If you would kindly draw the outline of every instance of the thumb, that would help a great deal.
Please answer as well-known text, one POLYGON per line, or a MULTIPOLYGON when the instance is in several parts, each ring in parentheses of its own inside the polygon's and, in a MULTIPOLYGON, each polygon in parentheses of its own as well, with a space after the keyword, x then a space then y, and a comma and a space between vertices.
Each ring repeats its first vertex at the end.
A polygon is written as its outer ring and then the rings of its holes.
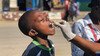
POLYGON ((60 27, 61 27, 61 24, 59 22, 55 22, 54 25, 60 27))

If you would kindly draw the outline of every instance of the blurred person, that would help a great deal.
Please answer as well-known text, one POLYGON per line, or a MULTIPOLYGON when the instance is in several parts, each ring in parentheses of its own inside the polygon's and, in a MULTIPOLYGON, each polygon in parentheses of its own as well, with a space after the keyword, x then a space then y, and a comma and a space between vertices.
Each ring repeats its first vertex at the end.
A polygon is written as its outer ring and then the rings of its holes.
POLYGON ((76 14, 78 17, 80 14, 80 5, 81 5, 79 1, 77 0, 76 1, 77 6, 76 4, 77 8, 76 6, 77 9, 76 14))
POLYGON ((71 38, 74 36, 72 35, 76 35, 74 37, 77 35, 80 35, 78 36, 73 40, 71 40, 73 41, 71 42, 75 44, 72 44, 72 53, 73 56, 95 56, 93 54, 95 53, 93 52, 100 51, 100 47, 99 49, 100 46, 100 15, 99 17, 100 11, 100 0, 92 0, 90 4, 88 5, 91 9, 91 12, 87 14, 84 18, 79 20, 73 24, 72 29, 73 33, 71 33, 72 37, 71 35, 70 37, 68 32, 65 32, 69 30, 67 25, 63 25, 59 24, 59 26, 60 26, 62 30, 65 34, 66 35, 70 38, 71 36, 71 38), (92 43, 94 42, 99 42, 99 43, 92 43), (84 50, 79 49, 82 48, 84 50), (77 41, 80 43, 75 42, 77 41), (87 40, 84 40, 85 38, 87 40), (79 46, 80 45, 81 45, 81 47, 79 46), (84 39, 82 39, 83 37, 84 39), (80 44, 78 45, 76 44, 80 44), (77 48, 79 47, 81 48, 77 48), (95 48, 97 49, 94 49, 95 48), (85 50, 86 49, 88 50, 85 50))
POLYGON ((64 5, 65 3, 64 7, 65 5, 65 10, 64 10, 62 19, 66 21, 68 21, 69 12, 70 2, 72 0, 65 0, 64 3, 65 1, 64 5))
POLYGON ((59 22, 57 22, 54 24, 60 28, 62 32, 64 37, 65 37, 67 41, 71 42, 83 50, 89 54, 91 54, 91 56, 98 56, 96 55, 100 56, 100 40, 96 41, 98 42, 93 42, 85 39, 76 34, 75 35, 72 31, 72 29, 69 23, 65 21, 62 21, 58 23, 59 22))
POLYGON ((77 18, 77 16, 79 16, 79 2, 77 0, 71 0, 70 7, 69 7, 69 17, 72 21, 75 21, 75 18, 77 18), (74 17, 76 17, 74 18, 74 17))
POLYGON ((24 0, 17 0, 17 6, 18 6, 20 11, 26 11, 26 1, 24 0))
POLYGON ((64 1, 65 0, 60 0, 61 4, 63 5, 64 1))
POLYGON ((55 56, 54 51, 54 47, 52 41, 48 39, 48 35, 54 35, 55 34, 55 30, 54 26, 50 20, 49 19, 47 13, 37 10, 31 10, 26 12, 25 12, 20 18, 18 22, 18 25, 21 32, 27 36, 31 37, 33 41, 29 44, 27 48, 24 52, 22 56, 55 56))
MULTIPOLYGON (((90 4, 89 5, 90 9, 91 7, 91 12, 86 15, 83 19, 79 19, 78 21, 73 24, 72 29, 73 33, 74 33, 80 36, 80 37, 84 37, 83 38, 88 40, 94 42, 98 41, 100 38, 100 15, 99 17, 100 11, 100 1, 98 0, 92 0, 90 4)), ((91 56, 91 54, 88 54, 76 46, 77 45, 72 44, 72 56, 91 56)))
POLYGON ((6 12, 10 11, 10 0, 2 0, 2 9, 5 13, 6 12))
POLYGON ((53 0, 43 0, 43 10, 50 11, 51 11, 52 6, 53 8, 53 2, 52 4, 53 0))

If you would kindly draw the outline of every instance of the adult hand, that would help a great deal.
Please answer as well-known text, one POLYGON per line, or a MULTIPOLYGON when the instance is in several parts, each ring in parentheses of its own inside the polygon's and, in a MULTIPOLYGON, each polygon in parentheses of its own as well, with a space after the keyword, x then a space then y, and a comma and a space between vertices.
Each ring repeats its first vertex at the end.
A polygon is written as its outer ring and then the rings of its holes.
POLYGON ((77 34, 72 33, 71 28, 69 23, 63 20, 60 22, 56 22, 55 25, 61 28, 61 30, 65 38, 69 41, 73 39, 76 35, 77 34))

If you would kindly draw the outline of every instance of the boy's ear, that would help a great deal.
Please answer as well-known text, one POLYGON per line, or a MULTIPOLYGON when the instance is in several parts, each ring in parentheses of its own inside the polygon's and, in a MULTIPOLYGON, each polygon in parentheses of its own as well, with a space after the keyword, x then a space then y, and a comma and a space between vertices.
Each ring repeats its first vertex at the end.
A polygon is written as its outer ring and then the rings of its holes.
POLYGON ((35 30, 31 29, 28 34, 30 35, 28 36, 32 36, 30 37, 37 35, 38 34, 35 30))

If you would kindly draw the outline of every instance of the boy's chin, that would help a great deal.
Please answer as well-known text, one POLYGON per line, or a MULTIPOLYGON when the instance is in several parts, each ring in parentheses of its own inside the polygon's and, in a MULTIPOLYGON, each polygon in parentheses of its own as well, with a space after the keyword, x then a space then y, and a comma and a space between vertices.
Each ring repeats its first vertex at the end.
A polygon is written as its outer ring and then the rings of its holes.
POLYGON ((50 35, 51 36, 55 34, 55 32, 48 35, 50 35))

